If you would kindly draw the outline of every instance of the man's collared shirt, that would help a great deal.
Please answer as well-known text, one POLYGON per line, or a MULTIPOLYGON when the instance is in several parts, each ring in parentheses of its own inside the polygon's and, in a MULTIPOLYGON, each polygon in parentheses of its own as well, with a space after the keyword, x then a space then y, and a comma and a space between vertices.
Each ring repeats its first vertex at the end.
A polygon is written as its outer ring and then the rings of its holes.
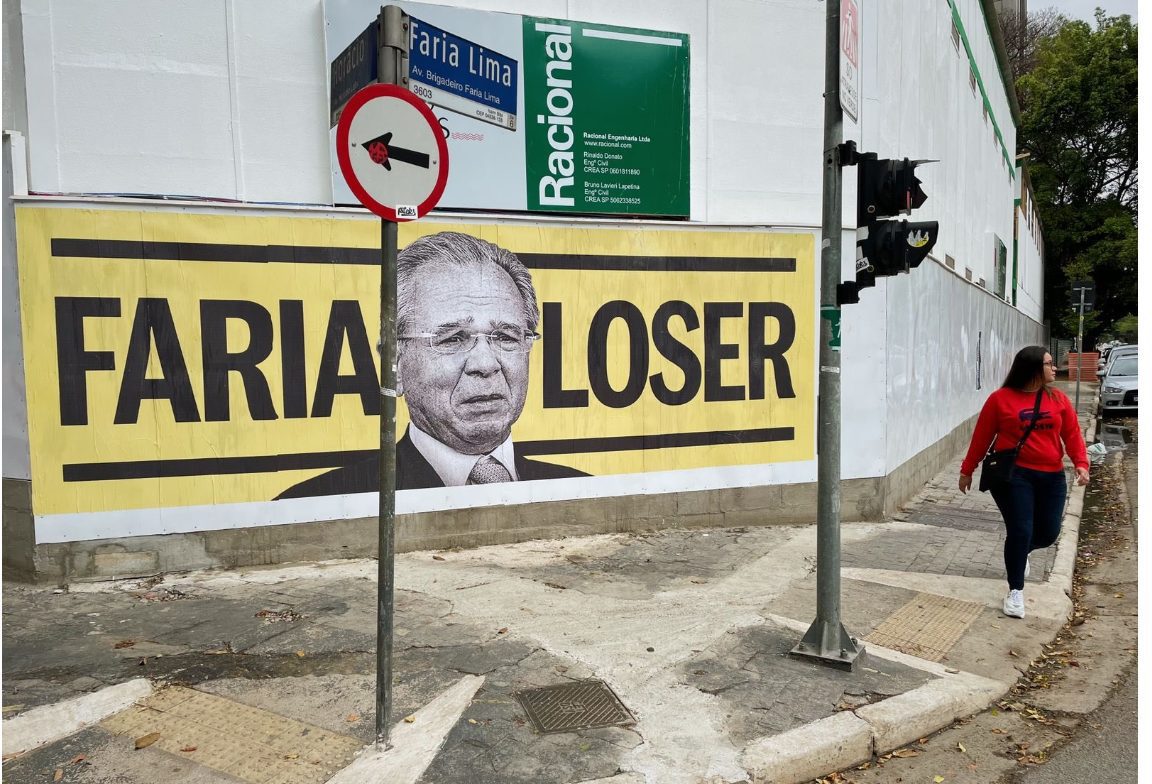
MULTIPOLYGON (((465 485, 472 470, 478 461, 486 455, 463 454, 443 444, 414 425, 409 424, 409 435, 413 444, 434 469, 446 486, 461 486, 465 485)), ((509 472, 514 482, 518 480, 512 439, 510 435, 499 447, 488 454, 500 462, 509 472)))

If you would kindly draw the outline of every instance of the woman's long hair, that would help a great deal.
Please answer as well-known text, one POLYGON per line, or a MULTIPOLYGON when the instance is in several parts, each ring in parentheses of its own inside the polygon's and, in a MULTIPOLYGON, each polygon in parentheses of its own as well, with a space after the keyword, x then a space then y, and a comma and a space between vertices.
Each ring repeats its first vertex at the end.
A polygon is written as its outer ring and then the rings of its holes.
POLYGON ((1044 375, 1044 357, 1048 353, 1048 349, 1042 346, 1032 345, 1021 349, 1016 355, 1009 371, 1001 387, 1022 391, 1039 378, 1043 385, 1044 375))

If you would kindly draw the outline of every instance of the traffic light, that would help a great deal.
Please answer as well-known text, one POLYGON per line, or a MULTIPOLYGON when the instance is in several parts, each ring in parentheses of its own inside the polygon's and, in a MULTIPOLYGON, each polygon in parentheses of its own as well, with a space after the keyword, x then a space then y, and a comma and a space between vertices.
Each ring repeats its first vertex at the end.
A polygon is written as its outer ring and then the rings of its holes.
POLYGON ((924 203, 927 198, 915 173, 916 166, 927 161, 877 159, 876 153, 864 153, 854 157, 858 172, 857 244, 855 281, 841 283, 838 294, 840 304, 859 303, 859 289, 874 286, 877 277, 889 276, 907 272, 921 263, 937 241, 939 229, 937 221, 920 222, 880 220, 902 214, 909 214, 924 203))

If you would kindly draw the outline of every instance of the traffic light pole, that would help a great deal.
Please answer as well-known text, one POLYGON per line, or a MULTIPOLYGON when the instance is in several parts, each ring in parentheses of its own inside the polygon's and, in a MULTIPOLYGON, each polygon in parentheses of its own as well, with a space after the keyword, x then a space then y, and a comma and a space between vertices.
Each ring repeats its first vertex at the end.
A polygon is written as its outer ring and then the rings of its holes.
POLYGON ((822 210, 820 355, 817 446, 818 458, 817 548, 817 617, 791 654, 842 669, 853 670, 861 650, 842 625, 840 609, 840 550, 841 392, 839 344, 841 311, 837 294, 841 273, 842 221, 842 160, 843 115, 839 99, 840 2, 825 2, 826 14, 823 201, 822 210))
POLYGON ((1085 298, 1085 288, 1081 287, 1079 291, 1080 296, 1079 309, 1077 348, 1077 377, 1075 391, 1075 397, 1074 410, 1079 413, 1080 389, 1080 384, 1083 366, 1083 336, 1084 320, 1085 298))
MULTIPOLYGON (((397 358, 396 321, 396 287, 398 240, 397 222, 381 219, 381 226, 380 357, 381 367, 380 412, 380 456, 378 538, 377 660, 375 720, 376 742, 383 748, 389 748, 390 718, 392 703, 392 659, 394 615, 396 395, 396 364, 397 358)), ((408 34, 401 9, 396 5, 381 8, 378 82, 384 84, 401 84, 408 51, 408 34)))

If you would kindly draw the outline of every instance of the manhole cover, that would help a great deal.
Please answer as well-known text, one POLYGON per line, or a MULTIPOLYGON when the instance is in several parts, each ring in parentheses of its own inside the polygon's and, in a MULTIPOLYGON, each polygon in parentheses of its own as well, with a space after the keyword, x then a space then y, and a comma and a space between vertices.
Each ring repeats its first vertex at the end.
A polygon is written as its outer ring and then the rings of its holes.
POLYGON ((588 680, 520 691, 514 694, 524 709, 537 732, 543 734, 634 724, 635 719, 605 682, 588 680))

